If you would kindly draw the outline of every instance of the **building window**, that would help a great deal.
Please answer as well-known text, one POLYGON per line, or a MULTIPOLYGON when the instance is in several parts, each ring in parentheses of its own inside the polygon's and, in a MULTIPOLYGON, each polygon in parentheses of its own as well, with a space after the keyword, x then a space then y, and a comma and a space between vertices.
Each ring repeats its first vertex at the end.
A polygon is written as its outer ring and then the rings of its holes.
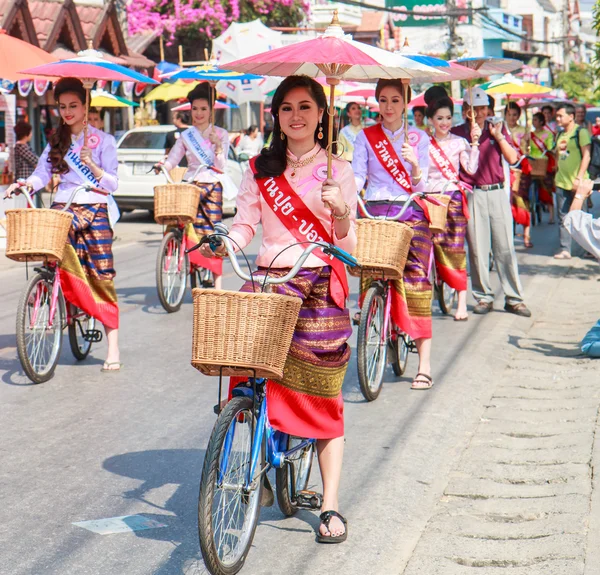
POLYGON ((532 52, 532 46, 530 40, 533 36, 533 15, 522 15, 522 25, 523 35, 528 38, 521 41, 521 50, 525 52, 532 52))

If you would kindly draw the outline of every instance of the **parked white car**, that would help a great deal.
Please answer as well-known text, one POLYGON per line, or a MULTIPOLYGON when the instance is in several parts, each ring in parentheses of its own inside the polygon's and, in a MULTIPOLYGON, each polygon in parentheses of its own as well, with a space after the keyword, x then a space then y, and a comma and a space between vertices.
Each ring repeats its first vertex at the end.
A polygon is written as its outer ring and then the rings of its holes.
MULTIPOLYGON (((114 196, 121 210, 126 211, 137 209, 146 209, 152 211, 154 206, 154 186, 164 183, 164 177, 156 175, 150 171, 153 165, 164 159, 168 134, 175 131, 175 127, 168 125, 160 125, 135 128, 126 132, 119 140, 117 144, 119 165, 118 169, 119 187, 114 196)), ((235 185, 239 188, 247 162, 239 162, 232 147, 230 146, 227 170, 235 185)), ((223 210, 224 214, 231 215, 235 214, 235 198, 231 200, 224 200, 223 210)))

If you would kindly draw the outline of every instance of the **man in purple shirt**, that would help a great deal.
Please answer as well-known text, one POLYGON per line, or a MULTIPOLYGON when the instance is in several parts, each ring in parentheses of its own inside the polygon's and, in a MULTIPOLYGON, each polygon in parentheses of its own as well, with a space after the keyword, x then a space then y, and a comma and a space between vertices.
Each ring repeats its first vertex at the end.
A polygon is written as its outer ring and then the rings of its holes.
MULTIPOLYGON (((493 101, 482 89, 474 88, 471 92, 467 91, 464 100, 469 109, 473 106, 476 121, 483 132, 479 141, 480 157, 477 173, 470 175, 461 170, 461 180, 473 187, 473 192, 468 195, 470 217, 467 228, 472 288, 477 304, 473 310, 474 314, 485 314, 493 309, 494 293, 490 282, 489 255, 493 254, 505 297, 505 311, 529 318, 532 312, 524 305, 513 238, 513 221, 509 198, 505 185, 504 161, 514 165, 519 157, 510 142, 510 137, 501 120, 496 123, 486 119, 494 114, 493 101)), ((470 141, 470 120, 464 124, 453 128, 452 132, 470 141)))

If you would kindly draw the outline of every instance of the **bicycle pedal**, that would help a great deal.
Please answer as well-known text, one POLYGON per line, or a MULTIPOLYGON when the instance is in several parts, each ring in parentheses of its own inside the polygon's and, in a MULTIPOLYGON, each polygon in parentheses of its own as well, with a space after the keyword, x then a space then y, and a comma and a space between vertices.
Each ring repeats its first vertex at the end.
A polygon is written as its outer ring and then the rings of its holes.
POLYGON ((296 500, 295 505, 300 508, 313 509, 313 510, 322 508, 322 503, 323 495, 314 491, 306 490, 303 491, 299 491, 296 495, 296 500))
POLYGON ((97 343, 102 341, 103 337, 102 331, 98 330, 87 330, 83 335, 84 340, 87 342, 97 343))

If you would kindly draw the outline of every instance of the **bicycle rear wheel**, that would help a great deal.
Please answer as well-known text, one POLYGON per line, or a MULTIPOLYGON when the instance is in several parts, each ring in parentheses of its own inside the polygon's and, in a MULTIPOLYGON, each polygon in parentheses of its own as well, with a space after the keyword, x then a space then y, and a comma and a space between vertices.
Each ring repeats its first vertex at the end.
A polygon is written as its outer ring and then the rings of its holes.
MULTIPOLYGON (((306 490, 309 480, 312 467, 314 450, 314 443, 307 444, 307 446, 291 455, 282 468, 276 469, 276 492, 278 504, 282 512, 287 516, 292 516, 297 512, 298 508, 295 503, 295 497, 298 492, 306 490)), ((288 436, 286 451, 291 449, 306 440, 296 437, 288 436)))
MULTIPOLYGON (((234 397, 219 415, 208 444, 201 477, 198 510, 198 522, 200 546, 205 564, 212 575, 232 575, 240 571, 251 546, 258 521, 263 483, 263 477, 254 480, 249 491, 245 487, 251 462, 251 431, 255 426, 255 419, 252 412, 253 402, 249 397, 234 397)), ((257 473, 264 465, 264 453, 261 448, 261 456, 257 466, 257 473)))
POLYGON ((164 236, 157 255, 156 268, 156 277, 158 296, 162 306, 169 314, 178 311, 182 303, 185 294, 187 275, 189 267, 188 256, 181 252, 185 249, 182 242, 181 234, 171 231, 164 236))
POLYGON ((68 326, 69 341, 71 349, 73 355, 78 361, 82 361, 86 359, 92 347, 92 339, 85 335, 95 330, 95 319, 72 304, 70 304, 70 310, 71 320, 68 326))
POLYGON ((387 347, 385 333, 383 335, 385 314, 385 304, 383 288, 377 284, 373 284, 366 293, 361 311, 361 317, 358 330, 357 352, 358 360, 358 372, 360 387, 364 397, 369 401, 374 401, 378 396, 381 390, 386 363, 387 347))
POLYGON ((450 315, 452 313, 455 302, 456 301, 457 291, 444 282, 439 280, 436 287, 438 303, 441 311, 446 315, 450 315))
POLYGON ((59 358, 62 345, 62 331, 64 319, 64 304, 60 293, 51 326, 50 324, 51 298, 54 285, 46 274, 36 273, 29 281, 18 304, 16 322, 17 350, 19 359, 25 373, 33 383, 44 383, 52 378, 59 358))
POLYGON ((391 363, 394 374, 398 377, 402 376, 405 373, 407 365, 409 352, 409 347, 406 340, 406 336, 401 333, 397 332, 392 334, 390 341, 390 345, 393 356, 393 360, 391 363))

